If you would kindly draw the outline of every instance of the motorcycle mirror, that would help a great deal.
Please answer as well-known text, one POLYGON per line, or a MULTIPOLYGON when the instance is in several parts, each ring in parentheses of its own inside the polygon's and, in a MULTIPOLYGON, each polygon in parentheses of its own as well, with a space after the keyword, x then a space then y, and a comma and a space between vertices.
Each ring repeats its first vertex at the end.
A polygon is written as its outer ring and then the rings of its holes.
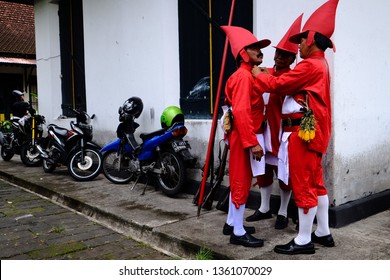
POLYGON ((95 115, 94 113, 91 117, 91 119, 94 119, 95 115))

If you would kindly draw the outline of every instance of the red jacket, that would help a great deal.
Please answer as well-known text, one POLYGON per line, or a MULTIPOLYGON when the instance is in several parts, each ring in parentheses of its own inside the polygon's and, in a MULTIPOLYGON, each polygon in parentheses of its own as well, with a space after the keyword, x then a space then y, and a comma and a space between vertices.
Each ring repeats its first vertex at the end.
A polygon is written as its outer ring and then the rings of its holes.
POLYGON ((238 131, 243 147, 246 148, 254 146, 258 144, 256 133, 260 130, 264 117, 264 101, 262 96, 262 92, 258 94, 255 94, 253 84, 254 80, 251 74, 251 65, 242 62, 241 65, 237 71, 231 75, 226 84, 225 91, 226 97, 232 106, 233 110, 234 121, 233 122, 238 131))
POLYGON ((251 66, 243 61, 240 66, 229 78, 225 87, 225 95, 232 107, 233 115, 233 127, 232 131, 228 136, 230 149, 229 164, 229 176, 232 201, 237 208, 241 205, 246 203, 253 178, 250 164, 249 153, 249 147, 259 144, 255 133, 260 130, 263 121, 264 103, 262 93, 254 91, 254 79, 251 73, 251 66))
POLYGON ((322 154, 325 153, 329 143, 331 132, 331 108, 330 87, 329 68, 323 51, 319 51, 312 54, 307 58, 303 60, 292 70, 277 77, 271 75, 259 74, 256 79, 256 85, 263 91, 275 93, 281 95, 292 95, 300 93, 308 93, 309 106, 313 111, 316 121, 316 133, 315 138, 308 143, 308 148, 322 154))

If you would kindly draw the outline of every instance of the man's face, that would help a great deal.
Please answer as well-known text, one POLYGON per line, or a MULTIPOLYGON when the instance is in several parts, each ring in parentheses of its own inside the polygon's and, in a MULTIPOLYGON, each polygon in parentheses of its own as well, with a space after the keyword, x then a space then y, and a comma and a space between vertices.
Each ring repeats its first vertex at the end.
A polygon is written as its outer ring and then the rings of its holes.
POLYGON ((253 65, 259 65, 262 63, 263 59, 263 54, 259 45, 251 45, 246 48, 246 51, 248 55, 250 60, 249 63, 253 65))
POLYGON ((292 64, 295 58, 295 56, 293 53, 283 50, 277 48, 275 51, 274 59, 276 68, 278 69, 282 69, 287 68, 292 64))
POLYGON ((304 59, 309 55, 310 47, 306 44, 306 40, 308 39, 304 38, 301 38, 300 44, 299 47, 300 56, 303 60, 304 59))

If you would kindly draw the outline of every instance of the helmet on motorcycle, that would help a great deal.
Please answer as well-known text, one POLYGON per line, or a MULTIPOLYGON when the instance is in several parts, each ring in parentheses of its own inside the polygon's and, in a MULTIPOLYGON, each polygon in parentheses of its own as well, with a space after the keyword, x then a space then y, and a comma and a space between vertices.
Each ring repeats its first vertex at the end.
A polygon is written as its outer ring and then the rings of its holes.
POLYGON ((123 113, 128 114, 137 118, 139 117, 143 110, 143 104, 142 100, 138 97, 131 97, 125 101, 122 107, 122 109, 123 113))
POLYGON ((175 123, 183 123, 184 125, 184 115, 182 111, 179 107, 175 106, 168 106, 163 112, 160 119, 161 124, 162 128, 168 128, 174 124, 175 123))
POLYGON ((13 96, 17 98, 22 97, 20 96, 24 96, 24 93, 20 92, 22 91, 17 90, 13 90, 12 93, 13 96))

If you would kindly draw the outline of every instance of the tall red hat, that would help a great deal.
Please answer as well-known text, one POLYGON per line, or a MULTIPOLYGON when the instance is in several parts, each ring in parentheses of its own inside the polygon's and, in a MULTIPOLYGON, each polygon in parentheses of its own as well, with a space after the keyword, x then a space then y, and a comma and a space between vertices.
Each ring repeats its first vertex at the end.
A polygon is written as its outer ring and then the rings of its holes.
MULTIPOLYGON (((306 22, 302 29, 302 32, 291 36, 289 40, 294 43, 299 44, 303 33, 309 31, 306 43, 309 47, 313 43, 315 31, 316 32, 320 33, 330 39, 334 31, 335 27, 335 19, 336 11, 339 0, 329 0, 321 6, 315 11, 313 13, 306 22)), ((335 44, 331 41, 333 50, 336 51, 335 44)))
POLYGON ((231 51, 236 60, 239 53, 244 60, 244 61, 249 62, 249 57, 245 51, 244 48, 250 45, 254 44, 258 44, 262 48, 267 47, 272 42, 268 39, 264 39, 259 41, 251 32, 244 28, 236 26, 221 26, 228 38, 230 43, 231 51))
POLYGON ((298 53, 298 45, 299 44, 290 42, 289 39, 292 35, 299 33, 301 29, 301 25, 303 14, 303 12, 293 23, 289 29, 281 40, 275 48, 287 51, 296 54, 298 53))

